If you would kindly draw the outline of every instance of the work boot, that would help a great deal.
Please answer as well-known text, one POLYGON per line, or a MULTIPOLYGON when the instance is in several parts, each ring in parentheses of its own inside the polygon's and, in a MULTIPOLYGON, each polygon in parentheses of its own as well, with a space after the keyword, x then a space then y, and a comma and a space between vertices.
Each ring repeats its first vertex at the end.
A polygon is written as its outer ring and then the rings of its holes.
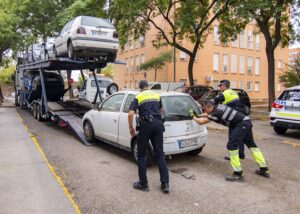
POLYGON ((266 178, 270 178, 270 174, 268 168, 264 169, 265 168, 261 168, 257 170, 255 170, 256 174, 257 174, 266 178))
MULTIPOLYGON (((226 160, 230 160, 230 157, 229 156, 225 156, 224 159, 226 160)), ((239 156, 240 159, 245 159, 245 155, 243 156, 239 156)))
POLYGON ((234 172, 231 176, 227 176, 225 179, 226 181, 235 182, 244 182, 244 177, 242 172, 234 172))
POLYGON ((138 190, 145 191, 149 191, 149 189, 148 184, 141 184, 140 181, 135 182, 133 184, 133 188, 138 190))
POLYGON ((167 183, 161 183, 161 188, 164 193, 169 193, 169 184, 167 183))

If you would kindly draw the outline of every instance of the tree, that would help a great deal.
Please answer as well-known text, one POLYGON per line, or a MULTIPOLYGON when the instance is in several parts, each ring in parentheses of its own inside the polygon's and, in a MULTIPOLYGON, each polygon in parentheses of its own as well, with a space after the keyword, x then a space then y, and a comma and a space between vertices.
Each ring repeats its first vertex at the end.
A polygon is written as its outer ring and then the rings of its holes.
POLYGON ((167 53, 163 53, 158 56, 151 59, 140 65, 140 69, 143 70, 152 70, 152 68, 155 72, 154 81, 158 80, 157 79, 157 71, 162 69, 166 64, 167 62, 171 62, 172 58, 173 58, 172 53, 168 52, 167 53))
MULTIPOLYGON (((230 7, 234 6, 236 1, 232 0, 216 1, 218 0, 165 0, 134 0, 130 1, 124 0, 115 0, 111 2, 110 15, 116 23, 119 34, 119 39, 121 46, 124 46, 130 37, 138 38, 140 35, 144 35, 153 26, 157 31, 153 44, 156 47, 160 47, 164 45, 170 45, 189 55, 188 74, 190 85, 194 85, 193 70, 193 66, 198 49, 205 43, 207 37, 211 32, 211 27, 214 22, 222 17, 221 15, 226 13, 230 7), (188 45, 183 41, 189 41, 188 45), (192 48, 190 48, 190 44, 193 44, 192 48)), ((232 30, 240 25, 233 25, 232 28, 227 28, 229 34, 232 30)))
POLYGON ((112 64, 108 64, 105 68, 101 69, 101 74, 103 74, 103 75, 108 77, 113 78, 113 65, 112 64))
POLYGON ((289 69, 283 73, 279 75, 279 81, 286 87, 290 87, 298 85, 300 85, 300 56, 295 60, 295 64, 289 66, 289 69))
POLYGON ((253 18, 255 20, 258 27, 260 31, 264 36, 266 43, 265 49, 268 62, 268 83, 269 105, 269 110, 271 109, 271 105, 275 98, 275 61, 274 54, 275 50, 278 46, 285 47, 293 40, 297 39, 297 34, 299 37, 299 33, 296 33, 292 26, 291 17, 294 17, 294 19, 299 19, 299 12, 300 0, 241 0, 234 15, 232 13, 230 17, 234 17, 238 19, 244 19, 249 20, 249 18, 253 18))

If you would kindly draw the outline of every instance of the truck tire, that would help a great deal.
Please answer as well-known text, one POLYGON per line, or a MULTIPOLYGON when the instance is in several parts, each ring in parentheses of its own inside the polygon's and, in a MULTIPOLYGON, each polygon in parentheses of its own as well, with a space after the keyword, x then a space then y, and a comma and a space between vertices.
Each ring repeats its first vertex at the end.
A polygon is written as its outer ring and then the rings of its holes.
POLYGON ((119 89, 118 85, 115 83, 110 83, 112 84, 108 85, 106 90, 109 95, 110 95, 117 92, 119 89))
MULTIPOLYGON (((152 150, 148 147, 146 154, 146 158, 147 166, 149 167, 153 165, 154 165, 154 157, 153 159, 154 155, 152 150)), ((137 157, 138 153, 137 144, 137 139, 136 137, 133 141, 132 146, 132 155, 135 162, 138 163, 138 159, 137 157)))
POLYGON ((274 126, 276 127, 273 127, 274 131, 278 134, 285 134, 287 130, 287 128, 278 126, 274 126))
POLYGON ((187 152, 188 155, 193 156, 198 156, 202 151, 204 146, 202 147, 197 149, 187 152))
POLYGON ((68 58, 73 59, 75 58, 74 48, 72 43, 71 40, 68 44, 68 58))
POLYGON ((85 137, 88 142, 92 142, 95 141, 95 137, 94 130, 92 125, 89 121, 85 121, 83 127, 85 137))

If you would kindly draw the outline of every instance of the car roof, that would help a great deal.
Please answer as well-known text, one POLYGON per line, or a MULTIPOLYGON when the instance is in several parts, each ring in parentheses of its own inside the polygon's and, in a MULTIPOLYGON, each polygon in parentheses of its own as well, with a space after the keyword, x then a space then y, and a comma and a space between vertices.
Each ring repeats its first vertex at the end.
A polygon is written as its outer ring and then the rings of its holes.
POLYGON ((284 89, 285 90, 300 90, 300 85, 295 86, 291 87, 284 89))
MULTIPOLYGON (((190 96, 189 94, 173 91, 157 90, 151 90, 154 91, 161 96, 190 96)), ((117 92, 116 94, 121 93, 126 93, 135 95, 141 92, 139 90, 129 89, 127 90, 122 90, 117 92)))

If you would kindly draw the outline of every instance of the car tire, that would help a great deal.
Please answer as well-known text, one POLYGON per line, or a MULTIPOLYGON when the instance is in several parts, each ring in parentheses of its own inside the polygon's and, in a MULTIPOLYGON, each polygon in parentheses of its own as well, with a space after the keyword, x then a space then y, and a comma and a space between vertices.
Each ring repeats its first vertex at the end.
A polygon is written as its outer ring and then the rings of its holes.
POLYGON ((188 155, 193 156, 198 156, 202 151, 204 146, 202 147, 197 149, 187 152, 188 155))
POLYGON ((250 107, 246 105, 244 105, 244 111, 246 115, 250 115, 250 107))
POLYGON ((119 89, 118 85, 115 83, 110 83, 112 84, 108 85, 106 90, 109 95, 110 95, 117 92, 119 89))
POLYGON ((68 44, 68 58, 73 59, 75 58, 74 48, 72 43, 71 40, 68 44))
POLYGON ((287 128, 278 126, 274 126, 276 127, 273 127, 274 131, 278 134, 285 134, 287 130, 287 128))
MULTIPOLYGON (((154 155, 150 148, 148 148, 146 154, 146 158, 147 166, 149 167, 153 165, 154 165, 154 161, 153 157, 154 155)), ((138 165, 138 160, 137 156, 138 152, 137 145, 137 139, 136 137, 133 141, 132 146, 132 155, 134 160, 138 165)))
POLYGON ((85 121, 83 127, 85 137, 88 142, 92 142, 95 141, 95 137, 94 130, 92 125, 89 121, 85 121))

